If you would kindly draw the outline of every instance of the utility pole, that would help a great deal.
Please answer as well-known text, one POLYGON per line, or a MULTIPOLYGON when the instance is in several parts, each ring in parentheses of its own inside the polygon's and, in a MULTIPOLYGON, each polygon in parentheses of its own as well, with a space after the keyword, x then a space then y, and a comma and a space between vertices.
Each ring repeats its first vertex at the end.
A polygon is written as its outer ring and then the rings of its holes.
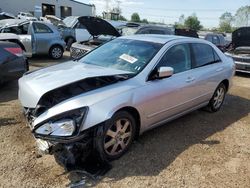
POLYGON ((106 11, 108 14, 109 10, 109 6, 110 0, 105 0, 106 2, 106 11))

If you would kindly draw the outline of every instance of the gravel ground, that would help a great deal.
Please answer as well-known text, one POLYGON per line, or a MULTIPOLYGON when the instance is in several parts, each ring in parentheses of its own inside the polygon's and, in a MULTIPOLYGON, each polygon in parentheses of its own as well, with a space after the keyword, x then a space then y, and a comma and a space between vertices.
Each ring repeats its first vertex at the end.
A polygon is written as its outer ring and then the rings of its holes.
MULTIPOLYGON (((113 168, 103 177, 96 181, 90 181, 84 186, 111 187, 249 187, 250 183, 250 89, 249 76, 245 75, 237 75, 234 79, 234 85, 227 96, 225 103, 220 112, 213 114, 199 110, 172 122, 148 132, 141 136, 132 146, 128 153, 117 161, 112 162, 113 168)), ((80 175, 72 172, 67 174, 62 167, 56 164, 52 156, 39 156, 36 151, 35 143, 29 129, 26 125, 22 114, 20 105, 17 99, 17 82, 12 82, 0 87, 0 187, 67 187, 70 183, 82 179, 80 175)), ((32 65, 31 69, 47 66, 48 59, 35 58, 30 61, 32 65)), ((62 61, 68 60, 67 54, 62 61)))

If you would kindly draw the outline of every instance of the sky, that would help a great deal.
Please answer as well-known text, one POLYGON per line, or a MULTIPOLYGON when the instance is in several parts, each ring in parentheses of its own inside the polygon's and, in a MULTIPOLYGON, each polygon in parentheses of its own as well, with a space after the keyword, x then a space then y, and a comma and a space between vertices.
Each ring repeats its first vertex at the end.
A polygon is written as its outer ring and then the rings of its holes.
MULTIPOLYGON (((250 0, 136 0, 120 0, 120 7, 122 11, 122 15, 129 19, 130 19, 132 14, 135 12, 139 13, 141 19, 147 19, 150 21, 159 22, 163 22, 166 24, 173 24, 179 21, 179 17, 183 14, 187 17, 195 13, 201 22, 203 26, 208 28, 217 27, 219 24, 219 17, 226 11, 230 12, 234 15, 238 9, 242 6, 250 5, 250 0)), ((95 4, 96 8, 96 15, 102 15, 102 12, 106 10, 106 5, 105 0, 77 0, 81 2, 95 4)), ((109 0, 110 8, 117 6, 117 0, 109 0)))

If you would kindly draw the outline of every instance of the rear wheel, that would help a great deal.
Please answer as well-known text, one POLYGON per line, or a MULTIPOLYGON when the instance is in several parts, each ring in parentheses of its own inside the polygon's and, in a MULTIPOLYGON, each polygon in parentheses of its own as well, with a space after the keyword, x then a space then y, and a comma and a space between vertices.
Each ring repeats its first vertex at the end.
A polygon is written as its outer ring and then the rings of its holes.
POLYGON ((136 125, 134 117, 132 115, 125 111, 120 111, 115 114, 111 119, 111 120, 105 123, 104 128, 100 132, 101 126, 98 131, 100 136, 97 136, 96 139, 95 143, 97 152, 99 153, 102 159, 109 160, 113 160, 117 159, 123 155, 128 149, 132 143, 134 139, 135 135, 136 125))
POLYGON ((50 57, 54 59, 58 59, 62 58, 63 54, 63 48, 61 46, 57 45, 53 46, 52 46, 49 52, 50 57))
POLYGON ((221 107, 224 101, 226 92, 226 88, 224 84, 222 82, 216 89, 213 96, 208 105, 207 108, 210 112, 217 112, 221 107))

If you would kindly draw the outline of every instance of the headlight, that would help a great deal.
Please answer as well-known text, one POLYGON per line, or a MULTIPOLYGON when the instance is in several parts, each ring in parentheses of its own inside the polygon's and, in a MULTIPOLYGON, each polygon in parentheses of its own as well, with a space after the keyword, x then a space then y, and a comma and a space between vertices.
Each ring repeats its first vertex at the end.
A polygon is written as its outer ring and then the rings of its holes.
POLYGON ((52 122, 47 123, 38 128, 35 132, 38 134, 43 135, 60 136, 71 136, 74 132, 76 128, 75 126, 75 122, 73 120, 69 119, 62 119, 64 120, 57 121, 52 123, 52 122))
POLYGON ((84 119, 88 110, 88 107, 83 107, 83 108, 72 110, 58 115, 49 119, 45 122, 41 124, 38 128, 33 131, 37 135, 44 136, 67 137, 73 136, 79 134, 81 127, 83 124, 84 119))

